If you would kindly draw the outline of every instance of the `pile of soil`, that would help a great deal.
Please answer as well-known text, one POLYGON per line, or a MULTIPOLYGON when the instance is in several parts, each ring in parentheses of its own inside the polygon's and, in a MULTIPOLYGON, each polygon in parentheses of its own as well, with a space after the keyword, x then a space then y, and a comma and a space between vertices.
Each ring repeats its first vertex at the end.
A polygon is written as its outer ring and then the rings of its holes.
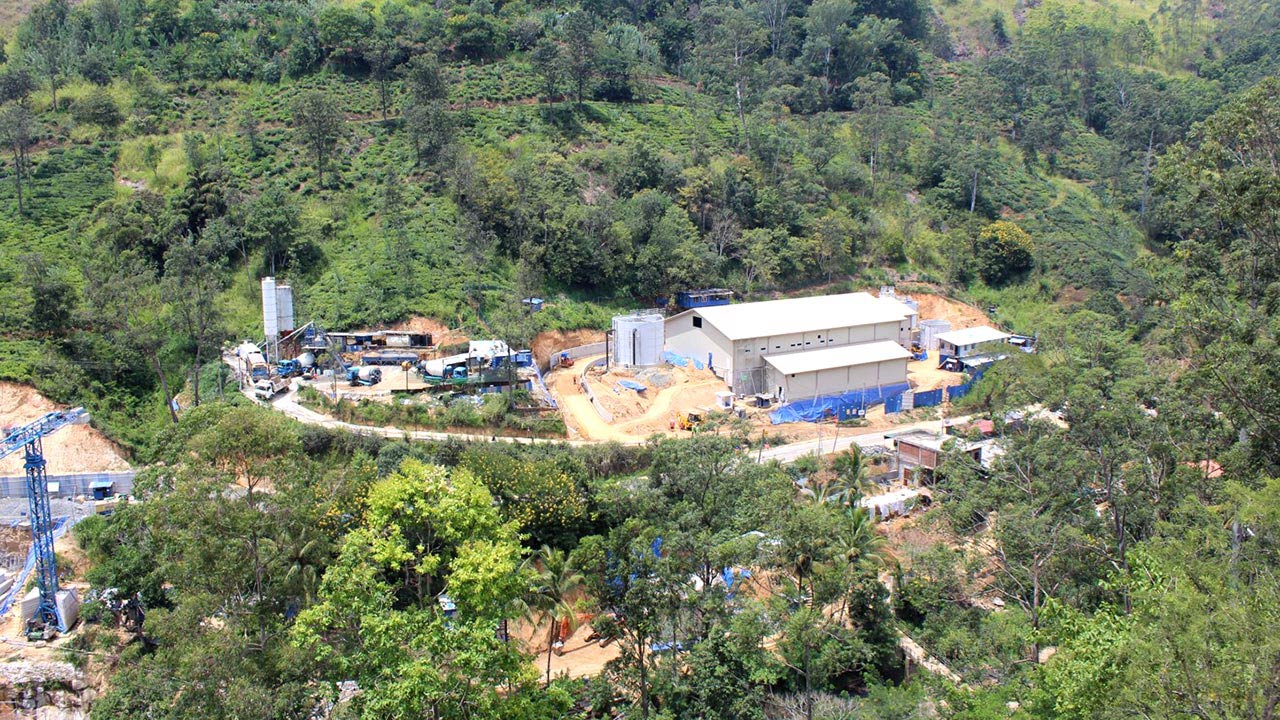
POLYGON ((989 325, 990 321, 986 314, 977 308, 953 299, 937 295, 920 293, 904 296, 916 301, 919 306, 919 319, 924 320, 940 319, 950 322, 952 330, 956 330, 985 325, 989 325))
POLYGON ((470 338, 460 330, 448 328, 445 324, 435 319, 423 316, 415 316, 391 325, 388 329, 398 331, 417 333, 431 333, 433 345, 446 345, 467 342, 470 338))
MULTIPOLYGON (((130 466, 119 447, 89 425, 70 425, 46 437, 43 442, 43 453, 47 463, 46 471, 51 475, 128 470, 130 466)), ((46 399, 30 386, 9 382, 0 382, 0 429, 20 426, 33 421, 45 414, 67 408, 46 399)), ((24 474, 22 453, 18 452, 0 460, 0 476, 20 476, 24 474)))
POLYGON ((552 356, 566 349, 605 341, 605 335, 603 331, 588 329, 580 329, 571 331, 546 331, 535 336, 530 348, 533 353, 535 362, 541 367, 547 364, 552 356))

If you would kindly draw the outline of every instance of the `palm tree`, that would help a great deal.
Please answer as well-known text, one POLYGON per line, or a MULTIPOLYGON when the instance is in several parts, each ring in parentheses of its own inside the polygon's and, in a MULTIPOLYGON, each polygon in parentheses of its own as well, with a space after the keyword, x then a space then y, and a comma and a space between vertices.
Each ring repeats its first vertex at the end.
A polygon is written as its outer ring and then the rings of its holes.
POLYGON ((835 456, 831 462, 831 469, 835 477, 830 480, 815 484, 811 487, 802 489, 799 494, 816 502, 840 505, 850 508, 857 507, 859 500, 868 488, 869 462, 860 448, 855 444, 845 451, 835 456))
POLYGON ((551 661, 558 630, 558 620, 561 615, 569 619, 571 631, 577 627, 577 618, 574 606, 570 599, 581 589, 585 581, 583 577, 576 569, 565 552, 544 546, 525 562, 527 568, 532 571, 532 582, 524 601, 531 613, 536 612, 549 621, 546 673, 546 683, 549 687, 551 676, 551 661))
POLYGON ((865 562, 877 567, 883 565, 886 559, 882 552, 885 544, 884 537, 876 531, 876 523, 866 508, 855 506, 847 509, 841 521, 838 534, 832 540, 834 555, 851 565, 865 562))
POLYGON ((870 462, 866 455, 857 444, 852 444, 847 450, 838 454, 832 459, 831 467, 837 478, 838 483, 850 494, 862 495, 867 488, 870 462))

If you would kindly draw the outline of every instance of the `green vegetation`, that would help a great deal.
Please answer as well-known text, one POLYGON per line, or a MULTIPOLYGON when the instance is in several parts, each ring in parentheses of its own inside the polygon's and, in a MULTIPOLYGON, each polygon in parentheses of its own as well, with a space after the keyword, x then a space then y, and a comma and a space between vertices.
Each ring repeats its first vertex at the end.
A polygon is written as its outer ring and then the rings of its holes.
POLYGON ((389 403, 366 399, 357 401, 339 399, 336 403, 314 388, 306 387, 300 394, 300 399, 306 406, 343 421, 366 425, 399 427, 409 430, 450 430, 463 432, 501 429, 504 435, 562 438, 566 435, 565 423, 559 413, 545 408, 534 402, 527 391, 441 398, 424 398, 420 396, 397 397, 389 403))
MULTIPOLYGON (((1279 5, 1271 0, 1203 3, 971 0, 548 4, 539 2, 42 0, 8 31, 0 61, 0 378, 33 383, 51 399, 82 405, 143 466, 137 501, 77 527, 92 584, 144 599, 148 617, 121 648, 103 631, 84 636, 110 682, 92 713, 99 718, 304 718, 340 699, 340 681, 356 682, 330 717, 393 718, 1091 718, 1268 718, 1277 703, 1276 507, 1280 469, 1280 178, 1279 5), (963 411, 991 417, 1004 452, 983 467, 956 456, 943 466, 930 509, 905 536, 875 525, 857 502, 872 471, 861 454, 803 458, 787 469, 743 454, 740 423, 718 417, 692 438, 631 447, 397 442, 299 426, 222 389, 221 347, 259 332, 258 279, 270 273, 293 283, 298 316, 336 330, 421 316, 523 346, 541 331, 604 327, 615 311, 649 306, 691 286, 725 286, 746 297, 913 283, 991 307, 1008 330, 1038 336, 1039 350, 995 365, 963 400, 963 411), (587 683, 554 678, 551 648, 507 641, 514 626, 552 642, 582 614, 619 655, 587 683), (907 634, 967 684, 930 676, 904 682, 898 635, 907 634), (546 297, 544 312, 528 314, 520 298, 546 297), (1014 414, 1034 404, 1054 418, 1014 414)), ((326 409, 344 420, 433 429, 500 427, 531 435, 564 436, 560 419, 526 412, 520 393, 444 404, 341 402, 326 409)), ((111 608, 96 603, 85 616, 110 623, 111 608)))

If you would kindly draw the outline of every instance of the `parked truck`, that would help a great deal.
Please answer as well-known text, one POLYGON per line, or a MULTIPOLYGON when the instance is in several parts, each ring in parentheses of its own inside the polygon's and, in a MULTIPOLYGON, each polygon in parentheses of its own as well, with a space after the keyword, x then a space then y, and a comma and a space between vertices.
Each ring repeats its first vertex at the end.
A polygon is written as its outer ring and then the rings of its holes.
POLYGON ((250 377, 255 381, 267 379, 271 376, 271 370, 264 357, 261 353, 251 353, 246 360, 250 370, 250 377))
POLYGON ((279 376, 275 376, 257 380, 254 384, 254 396, 259 399, 264 401, 268 401, 277 394, 283 391, 288 387, 289 383, 288 379, 279 376))
POLYGON ((378 384, 382 379, 381 369, 375 366, 359 366, 349 368, 347 374, 347 379, 352 386, 370 386, 378 384))

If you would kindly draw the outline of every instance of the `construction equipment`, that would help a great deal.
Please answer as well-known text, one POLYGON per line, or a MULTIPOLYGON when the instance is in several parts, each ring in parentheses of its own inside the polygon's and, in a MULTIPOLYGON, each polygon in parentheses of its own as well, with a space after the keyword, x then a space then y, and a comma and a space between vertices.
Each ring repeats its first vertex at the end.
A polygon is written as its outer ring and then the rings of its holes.
POLYGON ((576 361, 566 352, 561 352, 558 365, 561 367, 573 367, 576 361))
POLYGON ((679 413, 678 418, 678 427, 682 430, 692 431, 698 428, 703 420, 701 411, 687 411, 679 413))
MULTIPOLYGON (((43 438, 70 424, 85 424, 90 417, 83 407, 50 413, 31 423, 8 432, 0 445, 0 459, 22 448, 25 456, 26 486, 29 502, 29 512, 36 577, 36 585, 39 591, 39 604, 27 626, 28 639, 49 639, 54 631, 65 632, 67 627, 58 604, 58 576, 54 549, 53 524, 51 516, 49 492, 42 447, 43 438)), ((20 587, 26 578, 20 578, 17 583, 20 587)))
POLYGON ((381 369, 375 366, 359 366, 347 368, 347 379, 352 386, 372 386, 381 382, 382 378, 381 369))

